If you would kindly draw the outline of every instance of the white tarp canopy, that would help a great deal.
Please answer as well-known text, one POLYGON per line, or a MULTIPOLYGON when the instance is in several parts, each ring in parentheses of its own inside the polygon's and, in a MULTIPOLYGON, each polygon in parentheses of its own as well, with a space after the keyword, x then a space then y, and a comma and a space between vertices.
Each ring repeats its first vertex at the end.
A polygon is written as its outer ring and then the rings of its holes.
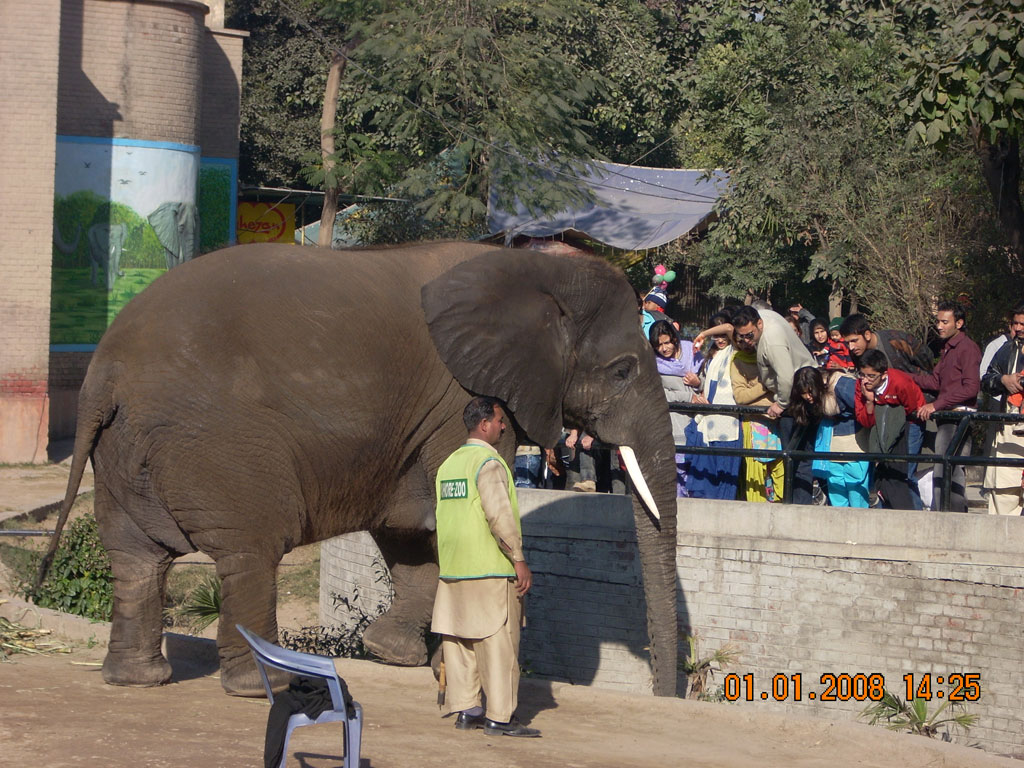
POLYGON ((560 211, 536 219, 517 201, 515 212, 501 210, 496 207, 497 190, 492 188, 488 209, 488 225, 492 235, 503 234, 508 244, 515 236, 550 237, 572 229, 602 243, 625 250, 639 250, 657 247, 683 237, 709 216, 727 181, 727 174, 719 171, 709 174, 702 170, 662 169, 622 165, 594 161, 589 167, 589 172, 580 176, 580 182, 591 190, 593 202, 577 209, 560 211))

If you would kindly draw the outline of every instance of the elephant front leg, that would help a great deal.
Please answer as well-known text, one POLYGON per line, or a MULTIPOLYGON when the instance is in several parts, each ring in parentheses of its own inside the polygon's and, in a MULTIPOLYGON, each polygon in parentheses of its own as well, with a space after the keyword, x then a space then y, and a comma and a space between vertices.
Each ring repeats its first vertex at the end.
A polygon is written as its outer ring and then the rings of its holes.
MULTIPOLYGON (((243 553, 223 554, 216 558, 216 570, 221 582, 221 609, 219 619, 217 640, 220 663, 222 688, 231 695, 250 697, 266 696, 263 683, 248 646, 236 628, 236 623, 273 643, 277 642, 276 593, 276 573, 278 561, 243 553)), ((277 690, 286 687, 290 675, 278 670, 268 670, 273 688, 277 690)))
POLYGON ((386 531, 372 533, 391 572, 394 595, 391 607, 365 630, 362 639, 367 649, 386 662, 406 666, 418 666, 427 662, 425 634, 429 627, 438 578, 438 569, 431 536, 425 531, 405 536, 386 531))

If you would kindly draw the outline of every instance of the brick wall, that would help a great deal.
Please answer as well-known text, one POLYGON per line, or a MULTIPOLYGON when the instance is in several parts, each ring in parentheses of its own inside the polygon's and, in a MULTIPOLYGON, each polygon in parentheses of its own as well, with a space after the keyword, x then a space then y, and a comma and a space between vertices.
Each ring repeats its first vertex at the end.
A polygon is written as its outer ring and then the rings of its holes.
POLYGON ((49 337, 50 277, 55 150, 54 137, 58 69, 58 36, 61 0, 39 0, 35 2, 0 2, 0 56, 4 73, 4 105, 0 112, 0 134, 5 138, 0 154, 7 184, 0 186, 0 208, 5 212, 5 234, 0 244, 0 462, 46 461, 48 402, 46 391, 49 337))
POLYGON ((70 438, 74 436, 76 427, 78 394, 92 356, 92 351, 65 352, 51 351, 49 367, 49 393, 51 405, 50 412, 49 435, 51 440, 70 438))
MULTIPOLYGON (((740 658, 727 672, 753 676, 753 700, 728 705, 854 721, 869 701, 822 701, 822 674, 880 674, 889 690, 905 698, 904 674, 932 675, 933 712, 952 688, 936 679, 954 673, 980 674, 982 698, 967 708, 980 719, 967 736, 954 735, 954 740, 1004 754, 1024 754, 1024 721, 1020 717, 1019 689, 1024 679, 1024 630, 1020 621, 1024 597, 1024 520, 1018 518, 719 502, 679 502, 677 564, 682 632, 696 635, 701 656, 731 644, 740 658), (781 672, 790 683, 785 701, 774 701, 771 679, 781 672), (802 701, 794 702, 792 675, 802 675, 802 701)), ((626 690, 650 691, 643 602, 629 503, 625 497, 533 491, 520 493, 527 556, 536 577, 528 606, 521 661, 534 674, 626 690)), ((367 562, 372 562, 373 541, 362 538, 362 563, 344 539, 325 542, 322 554, 321 622, 338 621, 325 591, 344 592, 356 583, 368 595, 367 562)), ((724 680, 719 672, 710 684, 715 688, 724 680)))
POLYGON ((206 33, 204 23, 205 7, 196 2, 137 2, 108 0, 65 0, 61 27, 60 98, 57 132, 63 135, 128 137, 134 139, 199 144, 200 89, 196 87, 200 77, 202 44, 206 33))
POLYGON ((204 37, 203 47, 200 142, 203 157, 237 158, 240 126, 240 105, 243 43, 248 33, 220 29, 207 31, 204 37))
MULTIPOLYGON (((882 674, 889 690, 905 698, 904 674, 948 678, 949 673, 976 673, 981 675, 982 698, 968 707, 980 720, 962 743, 978 742, 989 751, 1013 754, 1024 753, 1024 722, 1020 717, 1020 686, 1024 679, 1024 632, 1020 624, 1024 601, 1024 519, 918 512, 838 509, 724 502, 713 505, 680 504, 678 566, 683 624, 697 634, 707 652, 731 643, 741 654, 735 673, 754 675, 754 700, 739 705, 853 720, 870 701, 809 701, 809 693, 822 694, 821 674, 882 674), (774 702, 770 684, 775 673, 802 674, 803 701, 774 702)), ((935 693, 949 694, 950 685, 933 685, 932 711, 943 703, 935 693)))
MULTIPOLYGON (((535 583, 526 605, 527 625, 523 632, 520 658, 522 666, 531 674, 582 684, 594 684, 617 690, 650 693, 651 687, 649 659, 646 653, 646 617, 631 506, 627 497, 596 497, 607 502, 596 509, 589 501, 595 497, 569 492, 520 491, 519 498, 525 547, 535 583)), ((379 571, 379 553, 368 534, 359 533, 333 539, 322 544, 320 609, 321 623, 329 626, 351 624, 352 612, 333 604, 332 594, 350 595, 353 587, 358 586, 358 609, 367 611, 388 595, 372 575, 379 571)))

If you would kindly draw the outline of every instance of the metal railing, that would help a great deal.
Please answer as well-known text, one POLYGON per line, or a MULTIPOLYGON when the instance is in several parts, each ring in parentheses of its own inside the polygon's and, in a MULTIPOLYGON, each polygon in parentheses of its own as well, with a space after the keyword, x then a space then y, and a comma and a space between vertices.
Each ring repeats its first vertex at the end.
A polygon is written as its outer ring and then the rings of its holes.
MULTIPOLYGON (((935 411, 931 419, 937 422, 956 422, 957 426, 949 445, 943 454, 823 452, 796 448, 806 437, 808 427, 795 426, 789 442, 779 450, 676 445, 677 452, 696 455, 703 454, 760 458, 781 458, 784 463, 783 502, 790 503, 792 499, 795 462, 809 460, 850 461, 871 461, 895 464, 941 464, 943 480, 938 507, 942 511, 948 511, 952 489, 952 468, 957 465, 970 466, 996 466, 1019 467, 1024 471, 1024 459, 1001 458, 982 456, 959 455, 972 422, 1024 423, 1024 414, 1012 414, 970 411, 935 411)), ((768 408, 759 406, 713 405, 686 403, 669 403, 670 411, 692 416, 716 414, 740 417, 763 416, 768 408)))

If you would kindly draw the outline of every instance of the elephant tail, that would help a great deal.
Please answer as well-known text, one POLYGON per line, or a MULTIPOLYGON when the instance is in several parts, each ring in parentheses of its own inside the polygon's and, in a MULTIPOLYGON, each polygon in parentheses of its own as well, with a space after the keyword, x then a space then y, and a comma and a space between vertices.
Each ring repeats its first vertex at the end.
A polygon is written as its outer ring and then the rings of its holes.
POLYGON ((33 587, 33 595, 37 594, 48 572, 59 544, 60 537, 78 492, 87 462, 89 461, 101 430, 109 421, 110 414, 108 409, 96 403, 94 398, 89 397, 90 378, 87 374, 80 397, 78 420, 71 468, 65 496, 60 505, 60 513, 46 552, 40 562, 33 587))

